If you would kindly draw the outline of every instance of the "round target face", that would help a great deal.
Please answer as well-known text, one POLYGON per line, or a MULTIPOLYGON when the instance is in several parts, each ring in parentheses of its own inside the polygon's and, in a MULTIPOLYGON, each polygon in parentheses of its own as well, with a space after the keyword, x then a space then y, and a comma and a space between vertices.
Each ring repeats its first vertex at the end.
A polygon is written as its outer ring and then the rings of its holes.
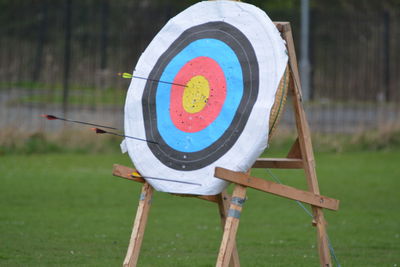
POLYGON ((143 96, 142 105, 147 139, 154 140, 159 144, 149 144, 152 153, 167 166, 177 170, 194 170, 202 168, 215 161, 226 153, 234 144, 242 132, 257 98, 259 77, 258 64, 253 47, 245 36, 236 28, 224 22, 210 22, 192 27, 183 32, 162 55, 149 75, 150 80, 146 83, 143 96), (174 85, 154 82, 154 80, 173 81, 174 85))
POLYGON ((269 114, 278 84, 286 65, 287 60, 284 44, 275 27, 264 12, 251 5, 232 1, 208 1, 196 4, 169 21, 154 39, 141 57, 135 69, 134 76, 147 77, 146 81, 133 79, 128 92, 125 109, 125 130, 127 135, 146 139, 152 142, 142 142, 135 140, 126 140, 127 148, 136 168, 156 189, 169 192, 192 194, 215 194, 220 192, 227 184, 213 176, 215 166, 223 167, 236 171, 246 171, 265 148, 267 143, 269 114))

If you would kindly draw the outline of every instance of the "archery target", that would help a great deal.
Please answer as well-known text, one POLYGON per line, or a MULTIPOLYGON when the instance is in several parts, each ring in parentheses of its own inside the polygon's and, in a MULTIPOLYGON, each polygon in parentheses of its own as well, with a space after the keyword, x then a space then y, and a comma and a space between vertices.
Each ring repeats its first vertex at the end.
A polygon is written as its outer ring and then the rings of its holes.
POLYGON ((228 183, 214 177, 214 170, 216 166, 238 171, 246 171, 267 146, 268 132, 268 119, 278 85, 287 63, 284 43, 274 25, 263 11, 249 4, 230 1, 207 1, 193 5, 169 21, 153 40, 138 61, 133 76, 148 77, 148 81, 132 79, 127 96, 125 108, 125 135, 148 139, 152 143, 126 139, 127 150, 139 172, 156 190, 177 193, 210 195, 220 193, 228 183))

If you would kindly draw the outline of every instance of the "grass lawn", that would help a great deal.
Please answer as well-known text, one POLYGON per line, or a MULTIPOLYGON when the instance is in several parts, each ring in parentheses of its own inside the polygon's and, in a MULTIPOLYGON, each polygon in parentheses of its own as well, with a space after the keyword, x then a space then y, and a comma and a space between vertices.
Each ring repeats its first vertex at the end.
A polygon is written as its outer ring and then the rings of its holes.
MULTIPOLYGON (((87 155, 74 153, 54 154, 12 155, 0 156, 0 266, 74 266, 78 265, 93 266, 120 266, 124 258, 134 218, 141 185, 136 183, 111 176, 112 163, 131 165, 127 156, 118 154, 87 155)), ((329 234, 341 266, 400 266, 400 151, 385 152, 348 152, 339 154, 317 153, 317 169, 322 195, 340 199, 341 204, 339 212, 325 211, 329 234)), ((214 266, 222 233, 220 228, 218 212, 215 204, 195 199, 178 197, 156 192, 146 231, 138 266, 214 266)), ((248 200, 245 204, 238 233, 238 247, 242 266, 320 266, 316 248, 315 230, 311 225, 311 219, 295 202, 249 189, 248 200)), ((285 184, 306 188, 301 170, 273 171, 285 184)), ((254 175, 268 177, 266 170, 255 170, 254 175)))

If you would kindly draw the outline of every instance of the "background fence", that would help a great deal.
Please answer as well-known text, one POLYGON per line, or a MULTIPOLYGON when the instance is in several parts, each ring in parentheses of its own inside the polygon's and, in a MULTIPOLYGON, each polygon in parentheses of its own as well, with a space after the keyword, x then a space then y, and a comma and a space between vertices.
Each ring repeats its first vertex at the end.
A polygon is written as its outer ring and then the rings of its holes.
MULTIPOLYGON (((31 1, 0 0, 0 129, 11 127, 23 130, 36 131, 48 130, 56 124, 47 124, 38 118, 39 114, 46 113, 123 127, 123 107, 129 80, 118 78, 116 72, 132 72, 138 58, 154 36, 169 19, 195 1, 166 1, 54 0, 31 1)), ((355 1, 340 1, 342 4, 332 4, 337 1, 312 1, 310 46, 312 71, 311 88, 311 100, 305 104, 312 130, 324 132, 352 132, 399 124, 400 104, 400 54, 396 51, 400 45, 400 12, 396 1, 355 1)), ((278 1, 248 1, 262 7, 274 21, 290 21, 294 30, 295 44, 299 45, 299 1, 287 0, 278 5, 278 1)), ((293 118, 287 110, 282 121, 283 126, 292 124, 293 118)))

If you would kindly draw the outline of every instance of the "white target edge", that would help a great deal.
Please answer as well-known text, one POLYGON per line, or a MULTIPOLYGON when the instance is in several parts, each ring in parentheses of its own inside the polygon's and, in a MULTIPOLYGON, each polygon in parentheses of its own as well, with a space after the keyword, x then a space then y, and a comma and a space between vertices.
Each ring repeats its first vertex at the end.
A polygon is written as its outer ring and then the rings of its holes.
MULTIPOLYGON (((226 152, 221 158, 206 167, 192 171, 180 171, 167 167, 153 155, 146 142, 126 138, 120 147, 127 150, 136 168, 155 189, 164 192, 205 195, 212 195, 220 193, 229 183, 214 177, 215 167, 221 167, 240 172, 246 172, 253 164, 257 158, 267 146, 268 142, 269 121, 270 111, 274 102, 277 89, 286 67, 288 58, 284 41, 281 37, 279 32, 264 11, 252 5, 240 2, 228 1, 204 1, 196 4, 183 11, 169 21, 155 37, 141 56, 133 72, 136 76, 148 77, 158 59, 184 31, 194 26, 214 21, 222 21, 230 24, 239 29, 249 40, 255 51, 259 66, 259 88, 258 97, 242 133, 231 149, 226 152), (188 184, 149 179, 146 176, 196 183, 200 182, 201 186, 188 184)), ((127 95, 125 106, 125 135, 142 138, 146 138, 141 102, 146 80, 132 79, 127 95)))

